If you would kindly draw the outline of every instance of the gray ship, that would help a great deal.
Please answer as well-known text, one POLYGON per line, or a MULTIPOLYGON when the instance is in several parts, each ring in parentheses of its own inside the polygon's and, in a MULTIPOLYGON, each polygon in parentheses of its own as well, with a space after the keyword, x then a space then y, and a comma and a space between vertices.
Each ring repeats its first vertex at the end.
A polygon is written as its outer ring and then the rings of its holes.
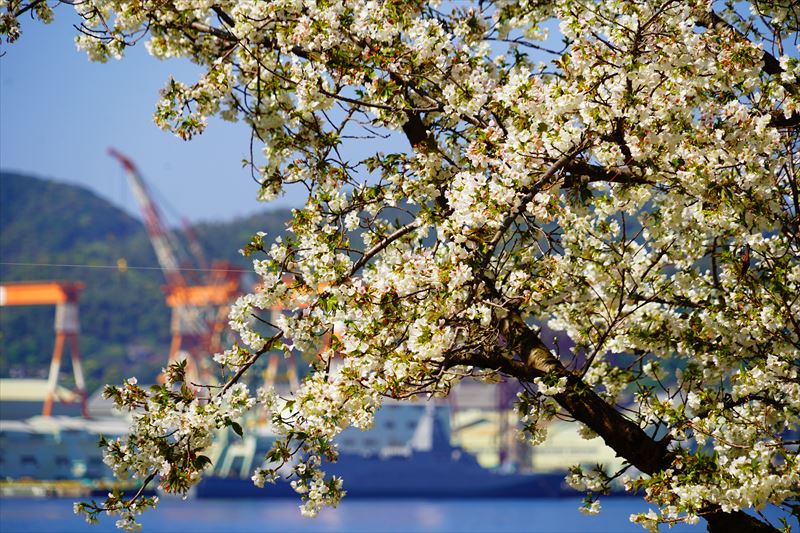
MULTIPOLYGON (((392 438, 381 448, 353 448, 354 430, 345 431, 339 440, 340 454, 337 462, 322 465, 326 473, 344 479, 343 487, 349 498, 420 498, 431 499, 560 497, 576 495, 564 484, 565 473, 502 473, 483 468, 473 455, 450 443, 448 427, 442 408, 437 409, 430 404, 426 406, 388 406, 379 411, 386 413, 375 420, 378 428, 364 432, 362 438, 377 445, 380 436, 392 438), (423 414, 414 421, 413 432, 410 439, 402 444, 396 440, 412 419, 407 416, 424 410, 423 414)), ((197 498, 258 498, 297 497, 287 480, 280 480, 274 485, 257 488, 248 477, 230 472, 228 476, 215 475, 205 478, 197 487, 196 494, 197 498)))

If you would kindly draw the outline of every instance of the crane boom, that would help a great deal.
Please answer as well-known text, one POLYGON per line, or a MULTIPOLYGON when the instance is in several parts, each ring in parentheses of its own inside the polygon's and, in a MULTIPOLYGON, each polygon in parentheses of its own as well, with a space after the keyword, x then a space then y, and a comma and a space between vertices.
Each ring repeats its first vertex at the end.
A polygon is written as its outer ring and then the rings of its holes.
POLYGON ((193 378, 207 381, 211 378, 206 360, 208 354, 220 350, 219 337, 224 326, 227 307, 239 292, 239 277, 225 264, 212 267, 211 274, 207 272, 205 259, 199 240, 188 223, 184 222, 191 253, 197 261, 203 274, 198 281, 192 276, 182 276, 179 259, 189 259, 189 256, 163 222, 160 210, 154 201, 145 182, 130 159, 112 148, 108 152, 121 163, 126 172, 128 180, 144 217, 145 225, 158 260, 167 282, 163 288, 168 305, 172 311, 170 329, 172 337, 168 358, 169 365, 181 359, 187 360, 189 373, 193 378))
POLYGON ((126 172, 129 183, 142 212, 147 230, 157 258, 169 285, 178 286, 184 286, 186 283, 181 273, 174 247, 170 241, 169 234, 158 206, 153 202, 151 195, 144 181, 141 177, 136 167, 130 159, 113 148, 109 148, 109 154, 120 162, 126 172))

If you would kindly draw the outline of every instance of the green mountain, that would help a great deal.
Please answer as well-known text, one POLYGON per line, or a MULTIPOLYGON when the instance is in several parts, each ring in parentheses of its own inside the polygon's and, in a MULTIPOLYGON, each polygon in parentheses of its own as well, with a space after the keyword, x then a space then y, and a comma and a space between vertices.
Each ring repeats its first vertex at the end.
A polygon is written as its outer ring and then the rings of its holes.
MULTIPOLYGON (((164 302, 161 288, 165 281, 142 223, 87 189, 77 186, 10 172, 0 172, 0 282, 47 280, 81 280, 86 286, 80 298, 80 349, 89 388, 93 390, 105 383, 119 382, 127 376, 136 375, 144 382, 152 380, 166 363, 169 341, 169 310, 164 302), (124 260, 130 268, 117 269, 119 260, 124 260)), ((53 330, 54 308, 50 306, 0 307, 0 377, 46 376, 54 341, 53 330)), ((289 211, 271 211, 228 222, 203 223, 193 228, 209 260, 226 260, 247 269, 250 261, 236 253, 255 232, 282 233, 289 211)), ((67 361, 62 363, 62 376, 72 376, 67 361)))

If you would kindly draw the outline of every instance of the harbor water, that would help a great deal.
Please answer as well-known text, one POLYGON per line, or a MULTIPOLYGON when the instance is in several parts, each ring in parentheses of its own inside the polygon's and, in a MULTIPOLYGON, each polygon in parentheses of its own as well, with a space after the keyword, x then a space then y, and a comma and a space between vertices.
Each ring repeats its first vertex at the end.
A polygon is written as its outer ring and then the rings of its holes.
MULTIPOLYGON (((601 501, 603 509, 598 516, 585 516, 578 511, 580 498, 548 499, 456 500, 344 500, 337 509, 324 509, 317 518, 302 518, 298 509, 298 500, 284 498, 260 500, 163 500, 155 512, 150 511, 141 517, 144 533, 272 533, 338 532, 353 533, 414 533, 418 532, 467 533, 515 533, 519 532, 564 533, 601 533, 645 532, 640 526, 629 521, 630 513, 647 512, 648 504, 640 498, 609 498, 601 501)), ((114 531, 114 519, 105 516, 98 525, 90 525, 72 513, 72 499, 37 499, 3 498, 0 502, 0 532, 5 533, 109 533, 114 531)), ((680 524, 672 528, 670 532, 705 532, 703 520, 695 526, 680 524)))

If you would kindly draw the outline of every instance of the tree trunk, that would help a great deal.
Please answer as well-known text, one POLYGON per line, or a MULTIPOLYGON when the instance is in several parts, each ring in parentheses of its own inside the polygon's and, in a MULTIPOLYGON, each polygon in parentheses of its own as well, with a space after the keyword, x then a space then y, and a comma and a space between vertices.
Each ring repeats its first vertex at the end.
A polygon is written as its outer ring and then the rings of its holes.
POLYGON ((745 532, 762 533, 778 533, 777 529, 766 523, 742 511, 737 511, 726 513, 717 508, 717 510, 703 515, 707 522, 707 530, 711 533, 745 532))
MULTIPOLYGON (((531 330, 519 314, 513 312, 505 319, 501 320, 498 328, 510 346, 517 346, 522 361, 512 360, 502 355, 473 354, 469 356, 455 357, 446 363, 451 366, 464 364, 489 369, 498 369, 522 381, 530 382, 551 372, 567 379, 566 392, 555 396, 555 400, 572 416, 598 434, 609 447, 632 465, 648 475, 670 467, 674 456, 668 449, 669 439, 657 441, 636 424, 626 418, 600 397, 581 379, 570 371, 553 355, 535 332, 531 330)), ((712 533, 740 532, 745 533, 778 532, 775 528, 741 511, 726 513, 714 504, 702 516, 708 521, 708 531, 712 533)), ((436 151, 436 141, 427 130, 418 112, 407 112, 407 121, 401 128, 415 151, 436 151)), ((485 279, 487 289, 495 295, 500 296, 490 280, 485 279)), ((584 170, 578 174, 586 175, 586 169, 575 167, 573 171, 584 170)), ((442 209, 447 211, 447 205, 441 205, 442 209)))
MULTIPOLYGON (((501 326, 501 332, 510 339, 515 339, 523 361, 511 360, 503 356, 490 358, 494 364, 484 367, 498 369, 522 381, 531 382, 536 378, 551 373, 567 378, 566 391, 553 398, 573 417, 597 433, 616 454, 644 473, 652 474, 670 467, 675 456, 668 449, 669 439, 656 440, 604 400, 578 376, 564 367, 542 342, 538 335, 517 316, 512 318, 501 326)), ((708 521, 707 530, 712 533, 727 533, 734 532, 751 533, 778 532, 774 527, 741 511, 723 512, 718 505, 710 505, 700 514, 708 521)))

